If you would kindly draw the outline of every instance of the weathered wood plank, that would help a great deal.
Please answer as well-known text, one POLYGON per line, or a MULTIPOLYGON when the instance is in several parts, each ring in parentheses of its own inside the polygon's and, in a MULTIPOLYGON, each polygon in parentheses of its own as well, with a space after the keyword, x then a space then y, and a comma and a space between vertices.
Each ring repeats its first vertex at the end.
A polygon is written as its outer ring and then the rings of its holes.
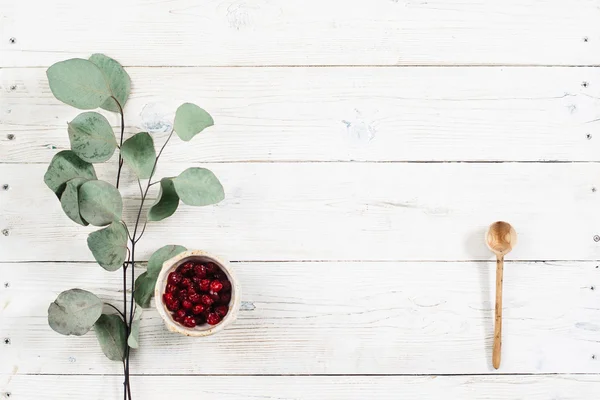
MULTIPOLYGON (((167 332, 157 312, 150 310, 143 315, 140 349, 133 356, 132 372, 137 374, 494 374, 491 362, 494 302, 494 263, 457 263, 340 262, 336 263, 305 262, 301 263, 236 263, 234 267, 242 285, 244 302, 239 320, 229 329, 213 337, 202 339, 189 338, 167 332)), ((600 354, 598 314, 599 282, 597 263, 583 262, 507 263, 505 273, 503 359, 500 373, 600 373, 600 363, 592 356, 600 354)), ((1 345, 0 373, 119 374, 123 366, 104 358, 93 334, 78 338, 60 336, 47 327, 46 309, 60 291, 74 287, 87 289, 118 305, 122 298, 121 273, 108 273, 92 263, 0 263, 0 276, 10 287, 0 286, 0 338, 10 337, 11 345, 1 345)))
MULTIPOLYGON (((326 161, 349 160, 374 161, 600 161, 600 138, 595 135, 600 122, 600 86, 597 79, 599 68, 479 68, 129 68, 134 84, 132 97, 126 109, 127 132, 152 131, 159 144, 166 138, 176 107, 185 101, 195 102, 211 111, 217 125, 188 143, 175 139, 164 159, 170 161, 326 161)), ((48 162, 57 149, 69 148, 66 123, 80 112, 61 103, 52 96, 47 83, 44 69, 0 69, 0 84, 5 92, 0 98, 0 162, 48 162), (9 134, 15 135, 13 140, 6 139, 9 134)), ((115 114, 105 113, 116 128, 119 122, 115 114)))
MULTIPOLYGON (((524 260, 600 260, 600 244, 594 241, 594 235, 599 234, 598 191, 593 189, 600 186, 600 163, 550 164, 526 164, 512 163, 494 164, 300 163, 235 163, 231 164, 202 164, 215 172, 225 186, 226 200, 216 206, 197 208, 181 205, 176 214, 167 220, 149 225, 144 238, 138 245, 138 257, 145 259, 156 249, 168 242, 212 251, 237 260, 479 260, 493 257, 483 241, 484 231, 491 222, 501 219, 509 220, 518 231, 520 242, 509 258, 524 260)), ((1 181, 10 185, 9 191, 0 191, 1 206, 0 229, 7 229, 6 235, 0 235, 0 261, 94 260, 85 244, 88 232, 98 228, 77 226, 65 216, 58 201, 42 180, 46 166, 41 164, 2 164, 0 168, 1 181)), ((139 189, 130 178, 125 178, 122 185, 125 202, 125 219, 131 223, 137 213, 139 189)), ((159 168, 158 176, 175 176, 189 166, 180 164, 166 164, 159 168)), ((98 165, 99 177, 113 181, 116 173, 113 165, 98 165)))
MULTIPOLYGON (((175 392, 178 399, 229 400, 268 399, 289 400, 357 400, 370 399, 393 400, 400 398, 427 400, 452 400, 477 399, 484 400, 513 400, 517 399, 540 400, 554 399, 569 400, 596 400, 600 384, 600 377, 596 375, 557 375, 553 376, 487 376, 377 377, 365 377, 281 376, 277 377, 175 376, 132 377, 133 395, 143 399, 157 399, 172 398, 175 392)), ((0 376, 3 391, 11 391, 11 399, 38 399, 43 395, 44 400, 61 400, 69 398, 96 400, 117 399, 122 396, 120 377, 78 376, 17 376, 0 376)))
POLYGON ((600 60, 600 28, 597 23, 600 13, 595 0, 510 0, 498 1, 476 0, 442 0, 426 1, 400 0, 354 1, 350 7, 345 0, 318 1, 254 0, 242 2, 230 0, 182 0, 149 2, 141 0, 107 0, 90 15, 86 4, 63 0, 44 2, 33 0, 4 0, 1 12, 0 66, 45 66, 66 57, 88 56, 90 52, 105 52, 129 65, 342 65, 505 64, 598 64, 600 60))

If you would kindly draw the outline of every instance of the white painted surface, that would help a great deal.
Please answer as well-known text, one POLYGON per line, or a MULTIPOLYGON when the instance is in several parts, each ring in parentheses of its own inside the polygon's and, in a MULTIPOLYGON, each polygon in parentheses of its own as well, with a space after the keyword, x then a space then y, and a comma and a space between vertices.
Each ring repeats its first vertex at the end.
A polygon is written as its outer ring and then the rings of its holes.
MULTIPOLYGON (((162 143, 174 108, 183 101, 195 101, 215 115, 216 126, 187 145, 177 141, 168 148, 158 174, 171 176, 192 164, 208 166, 223 180, 227 197, 221 205, 197 210, 183 206, 173 218, 150 226, 139 247, 142 260, 162 244, 177 243, 210 251, 232 260, 242 281, 244 296, 239 322, 221 334, 201 340, 169 335, 153 310, 144 315, 140 347, 132 359, 134 396, 146 400, 167 398, 245 399, 254 398, 309 399, 596 399, 600 393, 600 245, 593 236, 600 233, 600 132, 600 50, 599 0, 340 1, 108 0, 97 6, 71 0, 2 0, 0 7, 0 183, 10 185, 0 193, 0 276, 0 338, 11 342, 0 344, 0 396, 11 392, 11 399, 120 399, 122 367, 103 358, 93 335, 68 339, 52 332, 46 322, 46 308, 60 291, 76 286, 94 291, 106 300, 121 299, 120 274, 108 273, 93 264, 84 240, 89 230, 71 224, 41 178, 53 153, 68 146, 66 123, 78 113, 52 98, 43 72, 48 65, 63 59, 102 51, 130 67, 134 91, 126 109, 128 134, 147 129, 162 143), (491 366, 494 266, 482 240, 486 225, 498 219, 510 220, 519 232, 520 242, 506 266, 503 364, 497 375, 491 366)), ((137 188, 127 175, 123 186, 128 219, 137 203, 137 188)), ((115 179, 113 167, 98 167, 100 177, 115 179)))
MULTIPOLYGON (((184 101, 192 101, 210 110, 216 121, 215 127, 186 144, 176 140, 170 144, 164 160, 185 162, 210 161, 442 161, 553 161, 600 161, 600 135, 596 135, 600 122, 600 87, 597 68, 470 67, 466 68, 420 67, 351 67, 321 68, 309 67, 275 68, 130 68, 134 90, 126 108, 128 132, 151 131, 160 143, 167 137, 175 108, 184 101)), ((68 137, 65 133, 65 122, 73 119, 79 113, 74 108, 61 106, 50 92, 43 68, 0 69, 0 83, 4 94, 0 102, 0 139, 12 132, 17 140, 0 142, 0 158, 10 162, 49 162, 58 149, 69 148, 68 137)), ((117 128, 119 122, 116 114, 104 113, 117 128)))
POLYGON ((92 9, 88 3, 66 0, 47 2, 36 0, 2 0, 2 42, 0 49, 6 54, 0 66, 46 66, 58 59, 105 51, 128 65, 256 65, 323 65, 530 64, 591 65, 600 62, 600 11, 596 0, 361 0, 349 2, 345 0, 173 0, 169 1, 107 0, 92 9), (13 46, 6 39, 11 35, 18 39, 13 46))

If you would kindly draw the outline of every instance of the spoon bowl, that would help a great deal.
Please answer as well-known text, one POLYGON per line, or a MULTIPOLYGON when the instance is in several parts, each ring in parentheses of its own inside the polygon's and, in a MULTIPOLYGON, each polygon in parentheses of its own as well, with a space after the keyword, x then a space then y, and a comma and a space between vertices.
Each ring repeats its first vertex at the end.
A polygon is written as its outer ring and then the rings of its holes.
POLYGON ((503 256, 509 253, 517 243, 517 235, 515 229, 508 223, 503 221, 499 221, 491 224, 486 234, 486 243, 489 249, 498 256, 503 256))

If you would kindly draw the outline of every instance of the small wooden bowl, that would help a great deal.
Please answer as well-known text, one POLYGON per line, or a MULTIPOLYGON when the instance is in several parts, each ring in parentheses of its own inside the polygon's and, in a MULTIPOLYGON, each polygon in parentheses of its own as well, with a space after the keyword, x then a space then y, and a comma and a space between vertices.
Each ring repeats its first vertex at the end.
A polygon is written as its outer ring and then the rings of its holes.
POLYGON ((172 332, 183 334, 187 336, 198 337, 202 337, 212 335, 222 330, 236 320, 241 302, 241 296, 240 285, 228 263, 203 251, 197 250, 190 250, 182 253, 166 261, 163 265, 158 277, 155 289, 155 303, 159 314, 163 319, 168 330, 172 332), (214 263, 220 267, 230 281, 232 288, 228 312, 221 322, 213 326, 206 324, 192 328, 185 327, 174 321, 171 313, 166 307, 163 301, 163 295, 165 292, 168 275, 186 261, 197 261, 210 262, 214 263))

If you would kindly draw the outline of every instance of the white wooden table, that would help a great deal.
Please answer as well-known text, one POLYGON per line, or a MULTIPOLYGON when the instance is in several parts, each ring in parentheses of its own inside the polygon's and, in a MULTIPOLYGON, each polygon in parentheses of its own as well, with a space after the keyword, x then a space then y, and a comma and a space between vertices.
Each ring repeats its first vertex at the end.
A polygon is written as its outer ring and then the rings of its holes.
MULTIPOLYGON (((93 333, 77 339, 54 334, 45 321, 48 304, 62 291, 76 286, 96 292, 105 300, 119 300, 121 276, 97 267, 84 241, 90 229, 73 226, 41 179, 50 159, 60 149, 69 148, 66 125, 78 112, 51 97, 44 70, 55 61, 102 52, 125 64, 133 80, 132 95, 126 109, 128 134, 148 129, 162 143, 174 108, 187 100, 203 106, 215 117, 216 126, 187 144, 177 140, 167 150, 158 174, 166 177, 192 165, 209 166, 225 185, 226 200, 217 206, 198 209, 183 206, 170 220, 150 225, 138 251, 144 260, 161 245, 172 243, 207 250, 232 260, 244 288, 242 312, 236 325, 214 337, 194 340, 168 333, 154 310, 144 314, 140 348, 132 358, 134 399, 181 399, 474 399, 583 400, 600 398, 600 268, 600 116, 600 0, 245 0, 106 0, 95 3, 71 0, 0 0, 0 186, 0 399, 119 399, 122 366, 103 357, 93 333), (499 372, 491 367, 495 265, 482 239, 486 225, 501 218, 514 224, 521 239, 505 268, 503 360, 499 372)), ((130 218, 136 203, 136 187, 131 177, 122 184, 130 218)), ((99 176, 114 177, 114 169, 104 168, 99 176)))

